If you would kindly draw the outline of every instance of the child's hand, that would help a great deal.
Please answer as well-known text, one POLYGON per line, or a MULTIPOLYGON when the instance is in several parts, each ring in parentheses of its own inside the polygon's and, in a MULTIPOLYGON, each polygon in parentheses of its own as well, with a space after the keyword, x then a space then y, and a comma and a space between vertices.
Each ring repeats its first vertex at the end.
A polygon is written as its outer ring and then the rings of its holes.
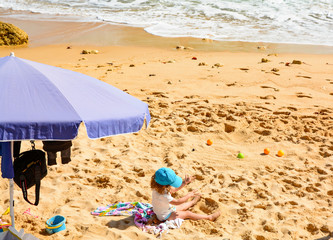
POLYGON ((190 194, 190 198, 191 197, 201 196, 201 195, 198 191, 198 189, 195 190, 189 193, 190 194))
POLYGON ((184 181, 185 185, 186 185, 192 182, 195 178, 195 176, 193 176, 185 175, 185 180, 184 181))

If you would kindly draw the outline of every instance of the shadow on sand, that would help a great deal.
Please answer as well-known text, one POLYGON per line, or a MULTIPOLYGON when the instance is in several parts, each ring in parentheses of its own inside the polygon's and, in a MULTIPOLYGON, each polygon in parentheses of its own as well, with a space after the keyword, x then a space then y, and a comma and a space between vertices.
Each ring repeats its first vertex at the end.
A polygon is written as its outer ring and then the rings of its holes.
POLYGON ((133 216, 129 216, 125 218, 124 219, 123 216, 115 216, 113 217, 117 218, 123 217, 120 219, 114 220, 109 221, 106 225, 107 226, 110 228, 116 228, 122 230, 126 230, 127 228, 131 226, 135 226, 134 222, 134 218, 133 216))
POLYGON ((333 239, 333 232, 332 232, 328 234, 328 236, 316 239, 314 240, 326 240, 333 239))

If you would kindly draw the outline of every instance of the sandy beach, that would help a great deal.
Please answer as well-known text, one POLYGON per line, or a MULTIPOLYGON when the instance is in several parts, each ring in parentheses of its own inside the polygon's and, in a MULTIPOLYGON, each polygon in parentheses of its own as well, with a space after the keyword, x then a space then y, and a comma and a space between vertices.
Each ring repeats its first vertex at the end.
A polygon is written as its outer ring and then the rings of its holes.
MULTIPOLYGON (((15 207, 16 227, 41 239, 156 239, 154 235, 142 231, 133 224, 133 217, 123 216, 96 217, 89 213, 98 207, 119 202, 151 202, 150 178, 159 167, 170 167, 183 177, 187 174, 196 176, 196 180, 175 195, 179 197, 191 190, 199 189, 203 197, 192 210, 197 213, 210 214, 219 208, 221 215, 215 222, 185 220, 180 229, 174 229, 163 235, 163 239, 257 239, 325 239, 333 230, 333 47, 301 46, 255 43, 234 43, 230 45, 202 39, 165 39, 147 34, 138 29, 113 26, 118 37, 110 43, 105 41, 99 42, 94 39, 103 39, 103 28, 74 23, 66 30, 66 23, 42 23, 40 32, 31 22, 12 21, 30 34, 30 45, 25 47, 0 47, 0 57, 8 56, 10 52, 15 52, 15 56, 83 73, 110 84, 148 103, 152 119, 148 129, 144 128, 137 133, 92 140, 87 137, 84 126, 81 126, 78 137, 73 141, 72 162, 63 166, 58 156, 58 166, 48 166, 48 175, 42 180, 40 204, 35 208, 24 201, 21 190, 15 185, 15 207), (66 219, 66 230, 52 235, 45 233, 45 221, 55 215, 63 215, 66 219), (98 50, 98 54, 81 54, 83 49, 98 50), (76 38, 75 31, 91 37, 76 38), (265 148, 270 148, 270 155, 262 154, 265 148), (280 149, 286 153, 281 157, 276 156, 280 149), (34 216, 23 213, 29 208, 34 216), (237 158, 238 153, 243 153, 244 159, 237 158), (212 141, 212 145, 207 145, 208 138, 212 141)), ((0 178, 0 213, 4 212, 9 205, 9 180, 0 178)), ((29 142, 22 143, 22 151, 30 149, 29 142)), ((36 147, 42 149, 42 143, 36 140, 36 147)), ((35 191, 31 189, 28 194, 33 198, 35 191)), ((10 221, 8 214, 1 219, 10 221)))

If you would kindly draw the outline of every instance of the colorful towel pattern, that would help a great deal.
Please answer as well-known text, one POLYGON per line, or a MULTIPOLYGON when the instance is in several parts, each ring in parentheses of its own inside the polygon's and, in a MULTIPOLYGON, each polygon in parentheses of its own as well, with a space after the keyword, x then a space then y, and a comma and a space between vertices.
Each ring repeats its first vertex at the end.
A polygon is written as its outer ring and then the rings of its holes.
POLYGON ((146 232, 157 234, 161 235, 164 231, 168 231, 168 229, 173 228, 179 228, 183 221, 182 219, 178 219, 164 222, 156 226, 150 225, 148 224, 148 220, 154 216, 155 214, 152 209, 152 205, 148 203, 132 202, 128 202, 124 203, 120 203, 110 204, 104 207, 99 207, 95 210, 91 212, 92 215, 99 216, 116 216, 123 215, 134 216, 134 222, 137 227, 146 232))
POLYGON ((134 222, 136 226, 140 228, 144 228, 149 219, 155 214, 152 209, 152 205, 148 203, 132 202, 125 202, 127 203, 122 203, 110 204, 105 207, 99 207, 95 210, 91 212, 92 215, 103 216, 116 216, 123 215, 134 216, 134 222))

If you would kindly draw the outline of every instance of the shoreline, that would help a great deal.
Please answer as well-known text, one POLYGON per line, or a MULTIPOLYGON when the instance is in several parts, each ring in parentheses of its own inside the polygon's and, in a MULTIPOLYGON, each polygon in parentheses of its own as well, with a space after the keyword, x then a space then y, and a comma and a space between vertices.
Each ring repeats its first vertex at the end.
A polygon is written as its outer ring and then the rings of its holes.
POLYGON ((24 20, 8 17, 0 13, 0 21, 11 23, 25 31, 29 36, 29 43, 28 47, 36 47, 48 45, 66 44, 80 46, 84 45, 97 46, 135 46, 146 47, 169 48, 176 48, 176 46, 182 46, 190 48, 196 51, 219 52, 245 52, 270 53, 289 53, 312 54, 322 54, 326 55, 333 54, 333 46, 317 45, 280 43, 227 41, 217 41, 209 39, 203 39, 188 37, 181 38, 163 37, 158 36, 148 33, 142 28, 118 25, 114 25, 109 23, 89 22, 60 21, 56 19, 43 21, 31 20, 24 20))

